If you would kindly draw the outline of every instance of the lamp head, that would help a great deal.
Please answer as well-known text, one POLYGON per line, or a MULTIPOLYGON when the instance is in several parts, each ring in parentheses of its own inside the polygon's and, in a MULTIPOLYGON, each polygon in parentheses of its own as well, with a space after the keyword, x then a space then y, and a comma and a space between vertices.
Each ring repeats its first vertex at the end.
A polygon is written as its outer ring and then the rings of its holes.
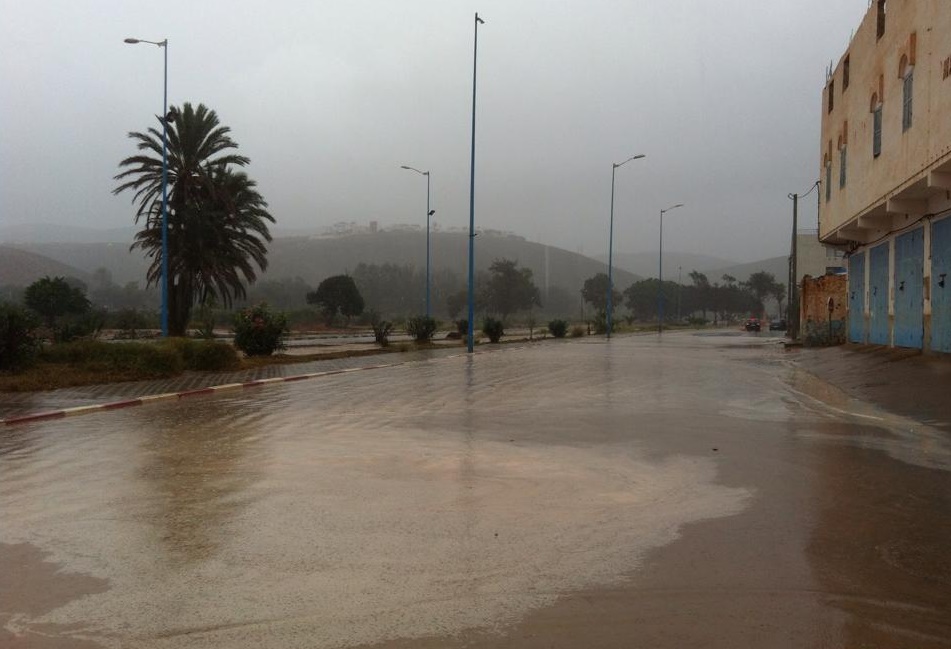
POLYGON ((125 37, 124 42, 128 44, 137 44, 141 42, 139 39, 133 38, 126 38, 125 37))
POLYGON ((411 170, 411 167, 405 165, 401 165, 401 169, 407 170, 411 170))
POLYGON ((435 214, 436 212, 437 211, 433 209, 432 211, 431 209, 428 215, 431 216, 435 214))

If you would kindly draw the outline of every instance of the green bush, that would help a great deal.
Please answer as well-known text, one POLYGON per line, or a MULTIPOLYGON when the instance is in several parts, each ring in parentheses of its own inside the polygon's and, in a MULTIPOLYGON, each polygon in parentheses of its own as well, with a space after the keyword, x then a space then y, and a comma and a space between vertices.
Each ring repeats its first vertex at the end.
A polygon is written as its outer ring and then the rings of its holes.
POLYGON ((267 305, 262 303, 243 310, 236 315, 234 324, 235 336, 234 345, 248 356, 267 356, 278 350, 285 349, 283 338, 288 329, 286 316, 280 312, 272 312, 267 305))
POLYGON ((195 347, 185 365, 187 369, 198 371, 225 371, 237 369, 240 365, 240 360, 234 347, 226 342, 214 341, 195 342, 195 347))
POLYGON ((437 325, 435 319, 427 316, 417 316, 408 319, 406 326, 407 333, 413 337, 418 342, 429 342, 432 338, 436 331, 437 325))
POLYGON ((67 364, 78 369, 106 374, 110 372, 120 371, 125 372, 134 371, 142 378, 160 378, 175 375, 184 369, 183 355, 175 345, 164 341, 160 344, 138 343, 107 343, 99 341, 77 341, 68 343, 58 343, 42 349, 40 357, 44 362, 67 364))
POLYGON ((491 343, 498 343, 504 334, 504 326, 502 321, 488 316, 483 322, 482 331, 489 338, 491 343))
POLYGON ((27 367, 33 363, 38 349, 38 342, 34 334, 38 321, 32 313, 24 309, 11 305, 0 303, 0 371, 15 371, 27 367))
POLYGON ((137 330, 148 328, 150 323, 149 319, 146 314, 134 308, 127 308, 119 311, 115 314, 112 325, 121 331, 124 338, 137 338, 137 330))
POLYGON ((455 322, 457 331, 462 337, 468 336, 468 329, 469 323, 467 319, 461 319, 455 322))
POLYGON ((568 329, 568 323, 564 320, 556 319, 548 322, 548 330, 554 338, 563 338, 566 336, 568 329))
POLYGON ((384 347, 388 346, 389 343, 388 338, 393 329, 393 323, 380 318, 379 314, 374 312, 370 314, 369 320, 374 334, 375 342, 384 347))

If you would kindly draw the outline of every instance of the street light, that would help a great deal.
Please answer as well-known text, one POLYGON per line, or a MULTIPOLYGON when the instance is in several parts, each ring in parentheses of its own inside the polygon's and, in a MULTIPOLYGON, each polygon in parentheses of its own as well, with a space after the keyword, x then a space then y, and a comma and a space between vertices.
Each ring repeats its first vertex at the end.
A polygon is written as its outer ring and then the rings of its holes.
POLYGON ((612 163, 612 170, 611 194, 610 211, 609 242, 608 278, 606 321, 607 333, 606 331, 607 338, 611 338, 612 324, 613 300, 613 232, 614 208, 615 182, 615 175, 616 169, 631 161, 647 157, 643 154, 638 154, 627 159, 620 163, 612 163))
POLYGON ((476 11, 474 21, 474 44, 473 77, 472 120, 470 173, 470 215, 468 255, 468 318, 467 341, 467 352, 471 354, 474 350, 474 240, 476 235, 474 225, 474 192, 475 184, 474 180, 475 160, 476 108, 477 53, 478 49, 478 26, 484 23, 476 11))
POLYGON ((162 249, 161 286, 161 328, 163 337, 168 337, 168 224, 167 201, 168 168, 167 145, 167 122, 175 117, 168 112, 167 105, 167 92, 168 46, 167 39, 160 41, 154 41, 132 38, 125 38, 124 42, 132 45, 142 43, 152 44, 164 49, 164 69, 162 122, 163 126, 162 196, 162 249))
POLYGON ((426 177, 427 183, 426 234, 426 316, 431 318, 430 285, 430 222, 431 216, 435 214, 435 210, 430 210, 430 171, 422 171, 413 167, 405 165, 401 165, 401 169, 413 171, 426 177))
POLYGON ((662 335, 664 310, 663 305, 663 274, 662 267, 663 245, 663 216, 665 213, 684 206, 683 204, 677 204, 660 211, 660 231, 659 254, 659 278, 657 300, 658 326, 658 333, 662 335))

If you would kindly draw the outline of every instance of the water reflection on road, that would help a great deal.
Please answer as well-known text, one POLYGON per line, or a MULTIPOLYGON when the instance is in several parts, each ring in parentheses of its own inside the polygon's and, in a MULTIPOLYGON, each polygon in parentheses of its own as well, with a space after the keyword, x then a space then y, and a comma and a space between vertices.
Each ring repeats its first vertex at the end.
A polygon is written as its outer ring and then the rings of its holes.
POLYGON ((88 578, 95 587, 66 589, 53 609, 28 610, 11 597, 11 609, 0 614, 6 634, 30 638, 41 647, 88 641, 106 647, 337 647, 394 639, 448 636, 469 629, 498 630, 576 590, 624 584, 648 551, 672 542, 687 523, 737 514, 753 502, 754 485, 720 484, 715 456, 697 433, 713 429, 762 436, 775 421, 821 422, 827 415, 804 408, 787 396, 779 352, 760 339, 682 337, 662 342, 633 338, 558 344, 422 363, 7 429, 0 438, 0 557, 12 547, 33 547, 43 559, 18 567, 20 588, 56 592, 58 585, 39 564, 56 564, 60 574, 88 578))

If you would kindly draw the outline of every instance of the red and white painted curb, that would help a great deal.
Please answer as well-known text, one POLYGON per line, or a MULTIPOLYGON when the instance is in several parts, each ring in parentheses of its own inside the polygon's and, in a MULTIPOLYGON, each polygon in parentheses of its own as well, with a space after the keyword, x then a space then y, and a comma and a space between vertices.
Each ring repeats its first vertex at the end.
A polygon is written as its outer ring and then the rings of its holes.
MULTIPOLYGON (((4 426, 9 426, 57 419, 162 402, 173 401, 199 396, 264 386, 273 384, 293 382, 355 372, 397 367, 405 364, 410 361, 395 362, 350 368, 330 370, 283 377, 276 377, 207 387, 191 390, 145 396, 113 402, 87 405, 10 417, 0 420, 4 426)), ((463 353, 442 357, 447 360, 470 355, 463 353)), ((475 355, 495 353, 502 350, 479 350, 475 355)), ((519 346, 510 349, 518 350, 526 347, 519 346)))
POLYGON ((105 411, 113 410, 162 402, 179 400, 199 396, 282 383, 294 382, 328 376, 369 370, 395 367, 406 363, 404 362, 374 365, 309 373, 284 377, 278 377, 212 386, 191 390, 145 396, 113 402, 87 405, 10 417, 2 420, 2 424, 6 426, 51 420, 105 411))

